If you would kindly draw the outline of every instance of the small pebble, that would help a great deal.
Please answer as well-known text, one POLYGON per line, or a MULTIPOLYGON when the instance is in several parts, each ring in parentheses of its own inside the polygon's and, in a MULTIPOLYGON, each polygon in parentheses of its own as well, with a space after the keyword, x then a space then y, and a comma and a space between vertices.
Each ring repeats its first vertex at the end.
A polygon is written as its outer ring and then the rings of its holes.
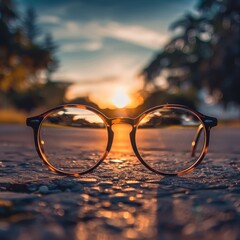
POLYGON ((48 193, 49 192, 49 188, 45 185, 43 185, 39 187, 38 192, 44 194, 48 193))

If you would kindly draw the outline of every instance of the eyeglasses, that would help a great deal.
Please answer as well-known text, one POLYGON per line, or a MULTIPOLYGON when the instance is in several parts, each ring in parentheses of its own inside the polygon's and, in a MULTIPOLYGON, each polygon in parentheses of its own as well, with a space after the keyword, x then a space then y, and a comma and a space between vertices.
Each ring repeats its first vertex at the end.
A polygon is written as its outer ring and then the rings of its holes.
POLYGON ((113 142, 114 134, 112 126, 116 124, 127 124, 131 125, 132 129, 129 134, 132 148, 136 156, 144 166, 155 173, 163 175, 181 175, 192 171, 202 160, 207 152, 208 148, 211 128, 217 125, 217 119, 212 117, 206 116, 185 106, 172 104, 163 105, 157 106, 146 111, 135 118, 109 118, 99 111, 91 107, 82 105, 69 104, 57 107, 37 116, 33 117, 27 118, 26 124, 33 128, 35 144, 36 149, 43 162, 54 172, 75 176, 79 176, 88 173, 100 165, 107 156, 110 151, 113 142))

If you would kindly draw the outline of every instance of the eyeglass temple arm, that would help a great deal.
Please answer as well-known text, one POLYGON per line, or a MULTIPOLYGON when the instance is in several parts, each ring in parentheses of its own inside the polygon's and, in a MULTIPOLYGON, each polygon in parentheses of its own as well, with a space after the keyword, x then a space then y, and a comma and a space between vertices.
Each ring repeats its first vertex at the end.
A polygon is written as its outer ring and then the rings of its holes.
POLYGON ((201 123, 198 127, 194 140, 192 141, 191 156, 193 157, 195 156, 195 152, 200 136, 203 129, 203 125, 201 123))
MULTIPOLYGON (((195 136, 195 138, 192 142, 191 156, 194 157, 195 155, 195 151, 200 138, 202 132, 204 127, 203 124, 200 124, 198 127, 197 132, 195 136)), ((209 129, 215 126, 217 126, 218 121, 217 119, 213 117, 205 116, 205 118, 204 122, 209 129)))
MULTIPOLYGON (((31 117, 26 119, 26 125, 30 127, 31 127, 34 131, 36 135, 37 130, 42 119, 41 117, 37 116, 35 117, 31 117)), ((40 146, 41 144, 41 149, 44 154, 44 143, 43 141, 39 141, 40 146)))

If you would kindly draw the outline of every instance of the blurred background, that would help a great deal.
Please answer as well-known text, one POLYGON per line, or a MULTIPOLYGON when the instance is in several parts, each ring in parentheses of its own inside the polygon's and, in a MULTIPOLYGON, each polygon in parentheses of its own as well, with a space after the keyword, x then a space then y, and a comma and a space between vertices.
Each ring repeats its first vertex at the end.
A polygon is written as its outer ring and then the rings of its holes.
POLYGON ((204 113, 226 120, 240 119, 240 0, 123 0, 119 1, 103 0, 71 0, 67 1, 59 0, 43 1, 25 0, 0 0, 0 122, 24 122, 26 116, 40 113, 48 109, 64 103, 78 103, 94 106, 109 116, 127 115, 133 117, 150 107, 166 103, 175 103, 187 105, 204 113))

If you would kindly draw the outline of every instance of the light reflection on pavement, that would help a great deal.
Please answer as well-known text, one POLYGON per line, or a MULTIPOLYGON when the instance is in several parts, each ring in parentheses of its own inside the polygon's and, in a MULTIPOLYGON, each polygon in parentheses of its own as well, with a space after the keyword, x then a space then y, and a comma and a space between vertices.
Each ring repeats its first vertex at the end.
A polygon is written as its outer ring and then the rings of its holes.
POLYGON ((131 130, 119 125, 115 132, 115 137, 111 152, 105 161, 95 170, 91 173, 78 178, 68 177, 52 173, 42 163, 35 151, 31 129, 16 125, 0 125, 0 239, 116 239, 239 239, 240 233, 239 225, 240 221, 240 150, 239 146, 240 134, 240 128, 220 128, 212 129, 209 153, 198 168, 191 173, 180 177, 163 177, 152 173, 141 164, 135 156, 131 147, 128 133, 131 130))

